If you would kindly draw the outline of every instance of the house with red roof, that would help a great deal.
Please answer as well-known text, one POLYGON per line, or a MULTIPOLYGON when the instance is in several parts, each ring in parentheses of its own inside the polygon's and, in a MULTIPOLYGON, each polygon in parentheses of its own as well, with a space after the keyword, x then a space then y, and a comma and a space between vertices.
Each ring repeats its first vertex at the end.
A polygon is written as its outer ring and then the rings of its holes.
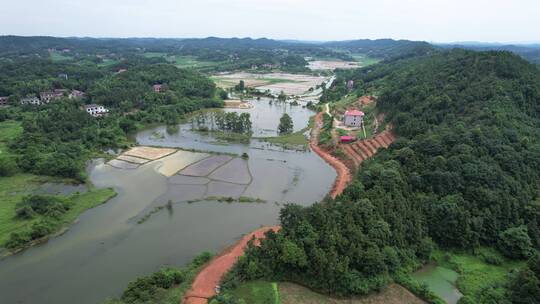
POLYGON ((347 110, 344 115, 344 123, 346 126, 353 127, 360 127, 363 123, 363 117, 365 116, 364 112, 357 110, 347 110))
POLYGON ((154 84, 153 87, 154 92, 159 93, 164 91, 165 89, 164 85, 160 84, 154 84))

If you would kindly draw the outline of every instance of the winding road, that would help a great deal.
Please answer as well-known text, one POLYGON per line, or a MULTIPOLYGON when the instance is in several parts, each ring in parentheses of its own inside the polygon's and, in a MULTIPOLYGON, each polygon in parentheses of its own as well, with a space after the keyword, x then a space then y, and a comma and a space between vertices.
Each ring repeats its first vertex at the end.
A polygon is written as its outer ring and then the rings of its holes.
MULTIPOLYGON (((239 257, 243 254, 249 240, 255 237, 257 245, 259 239, 265 238, 265 233, 270 230, 279 231, 280 226, 266 227, 260 228, 243 237, 241 240, 210 261, 199 273, 196 277, 191 288, 186 294, 183 299, 183 304, 208 304, 208 299, 216 295, 216 288, 223 277, 234 265, 239 257)), ((347 185, 351 182, 352 178, 350 171, 345 164, 338 159, 322 149, 318 145, 319 134, 323 124, 322 117, 324 112, 320 112, 315 117, 315 123, 311 135, 310 146, 312 150, 336 170, 337 176, 329 195, 333 199, 343 192, 347 185)), ((329 112, 328 104, 325 104, 325 112, 329 112)))

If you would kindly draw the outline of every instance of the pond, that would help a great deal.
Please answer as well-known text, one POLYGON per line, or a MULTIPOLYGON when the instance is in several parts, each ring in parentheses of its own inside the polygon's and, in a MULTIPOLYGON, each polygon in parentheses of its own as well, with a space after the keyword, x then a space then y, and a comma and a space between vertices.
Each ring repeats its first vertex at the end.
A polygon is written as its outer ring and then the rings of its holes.
MULTIPOLYGON (((245 234, 263 225, 275 225, 278 221, 279 211, 285 202, 294 202, 306 206, 323 199, 330 189, 336 175, 332 168, 312 152, 288 151, 254 139, 250 144, 224 144, 211 137, 190 131, 189 125, 181 125, 177 133, 167 134, 165 125, 140 132, 136 137, 139 144, 201 150, 206 152, 180 151, 164 158, 131 168, 117 168, 96 159, 88 168, 88 175, 96 187, 114 187, 119 194, 107 203, 82 214, 79 221, 68 232, 45 243, 0 261, 0 303, 100 303, 107 297, 118 296, 128 283, 136 277, 150 273, 165 265, 182 266, 201 251, 218 252, 245 234), (211 198, 222 196, 259 198, 266 203, 224 203, 211 198), (249 154, 248 160, 238 157, 243 153, 249 154), (210 199, 193 203, 187 201, 205 198, 210 199), (162 132, 165 136, 153 136, 157 132, 162 132)), ((262 129, 272 128, 260 111, 254 118, 254 123, 262 129)), ((307 125, 307 121, 297 118, 299 125, 307 125)))
POLYGON ((463 295, 461 293, 456 287, 455 283, 458 278, 459 274, 451 269, 440 266, 436 264, 430 264, 423 267, 412 275, 419 282, 427 284, 430 290, 446 301, 449 304, 456 304, 463 295))

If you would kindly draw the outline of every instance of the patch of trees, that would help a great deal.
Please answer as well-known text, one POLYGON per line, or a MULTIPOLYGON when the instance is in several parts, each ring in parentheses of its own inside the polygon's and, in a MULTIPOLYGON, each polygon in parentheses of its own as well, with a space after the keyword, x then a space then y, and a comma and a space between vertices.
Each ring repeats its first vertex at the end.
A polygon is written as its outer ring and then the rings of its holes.
POLYGON ((87 94, 93 102, 111 107, 119 108, 125 111, 134 108, 146 109, 157 106, 164 105, 175 105, 183 108, 186 113, 194 110, 195 104, 204 99, 210 102, 216 96, 216 91, 215 84, 208 78, 192 70, 183 70, 167 64, 158 64, 156 65, 148 65, 138 66, 119 74, 111 75, 98 81, 92 86, 88 90, 87 94), (159 93, 154 92, 151 87, 156 84, 166 84, 168 88, 165 92, 159 93))
MULTIPOLYGON (((161 303, 166 300, 171 302, 171 295, 167 292, 174 289, 182 289, 180 296, 188 288, 199 268, 206 263, 212 258, 212 253, 204 252, 193 259, 190 263, 183 267, 179 268, 165 267, 150 275, 141 277, 129 283, 119 299, 110 299, 104 302, 110 304, 132 304, 155 303, 161 303)), ((178 298, 173 299, 177 302, 183 300, 178 298)))
POLYGON ((280 122, 278 126, 278 133, 281 134, 289 134, 293 132, 293 122, 291 117, 286 113, 284 113, 280 119, 280 122))
MULTIPOLYGON (((376 86, 381 92, 377 105, 393 126, 399 138, 386 150, 382 150, 372 159, 364 162, 351 184, 337 200, 305 208, 289 205, 282 210, 280 219, 283 228, 278 234, 270 233, 259 247, 251 247, 224 284, 234 285, 238 280, 266 278, 299 282, 317 290, 340 294, 362 294, 382 288, 401 269, 410 269, 428 259, 433 246, 469 250, 483 246, 496 247, 509 258, 522 259, 532 256, 540 247, 540 70, 515 55, 505 52, 475 52, 456 50, 425 58, 409 59, 404 62, 386 62, 355 72, 355 79, 364 83, 364 87, 376 86)), ((528 280, 523 290, 534 289, 537 283, 529 271, 520 276, 528 280)))
POLYGON ((28 220, 40 215, 40 219, 32 224, 29 229, 18 232, 11 233, 5 245, 8 248, 12 249, 21 247, 33 241, 47 236, 55 230, 62 215, 70 209, 71 202, 67 199, 53 196, 37 195, 31 195, 24 198, 21 202, 17 204, 16 217, 22 220, 28 220))
POLYGON ((191 118, 192 128, 200 131, 223 131, 251 135, 252 131, 252 124, 249 113, 226 112, 220 111, 208 111, 206 112, 198 113, 191 118))

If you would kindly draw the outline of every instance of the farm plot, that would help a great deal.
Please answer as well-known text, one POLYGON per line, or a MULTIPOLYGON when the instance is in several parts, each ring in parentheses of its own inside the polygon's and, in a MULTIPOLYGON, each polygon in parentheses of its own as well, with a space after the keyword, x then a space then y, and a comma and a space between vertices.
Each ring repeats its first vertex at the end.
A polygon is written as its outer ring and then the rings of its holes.
POLYGON ((307 92, 311 89, 314 89, 328 79, 325 77, 299 74, 277 73, 258 74, 243 72, 239 72, 237 73, 216 75, 212 77, 218 86, 225 88, 229 88, 234 86, 243 80, 246 86, 258 89, 260 91, 269 91, 273 94, 278 94, 282 91, 288 95, 300 95, 307 92))

